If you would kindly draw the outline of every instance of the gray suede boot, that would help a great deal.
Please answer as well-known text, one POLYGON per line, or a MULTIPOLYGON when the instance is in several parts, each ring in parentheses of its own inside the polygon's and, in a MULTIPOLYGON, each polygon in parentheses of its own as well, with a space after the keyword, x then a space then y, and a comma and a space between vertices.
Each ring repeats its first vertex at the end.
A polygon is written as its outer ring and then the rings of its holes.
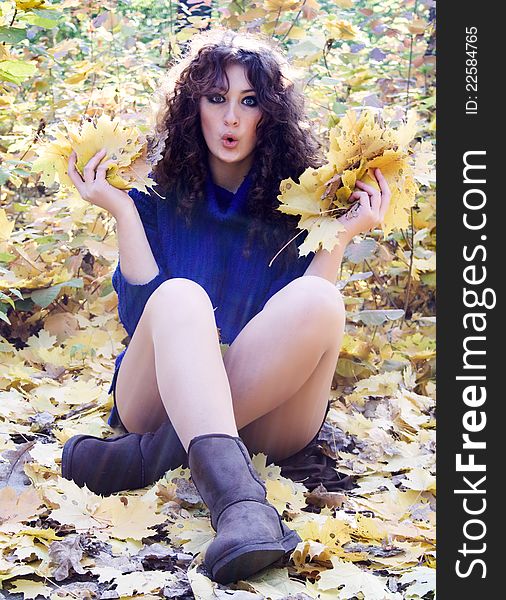
POLYGON ((217 433, 197 436, 189 444, 188 457, 192 480, 211 513, 211 523, 217 534, 206 551, 205 564, 215 582, 226 584, 248 577, 293 551, 301 539, 298 534, 287 527, 274 507, 266 501, 266 488, 251 462, 249 452, 240 437, 217 433))
POLYGON ((169 470, 188 466, 186 452, 171 422, 167 420, 156 432, 143 434, 131 433, 104 439, 89 435, 77 435, 67 440, 63 448, 61 465, 62 477, 72 480, 81 487, 85 485, 94 493, 106 496, 116 492, 142 488, 153 483, 159 479, 169 470))

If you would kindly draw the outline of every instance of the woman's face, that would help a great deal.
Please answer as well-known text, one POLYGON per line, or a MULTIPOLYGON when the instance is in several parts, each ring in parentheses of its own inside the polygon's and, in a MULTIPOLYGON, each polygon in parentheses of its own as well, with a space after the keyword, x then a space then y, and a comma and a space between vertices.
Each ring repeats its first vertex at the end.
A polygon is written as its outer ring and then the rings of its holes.
POLYGON ((253 159, 253 152, 257 142, 256 127, 261 117, 261 110, 257 104, 256 93, 247 79, 244 67, 238 64, 232 64, 225 69, 229 83, 229 92, 218 88, 200 99, 200 118, 202 131, 210 154, 211 163, 239 163, 246 160, 250 165, 253 159), (226 140, 229 135, 236 141, 226 140))

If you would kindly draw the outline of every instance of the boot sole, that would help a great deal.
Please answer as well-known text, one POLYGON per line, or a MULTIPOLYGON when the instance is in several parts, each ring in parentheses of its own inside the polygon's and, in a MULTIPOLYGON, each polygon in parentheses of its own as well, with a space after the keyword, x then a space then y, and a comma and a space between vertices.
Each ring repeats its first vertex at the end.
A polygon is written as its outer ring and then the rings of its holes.
POLYGON ((301 540, 297 533, 293 531, 277 542, 263 542, 249 544, 233 550, 215 562, 212 566, 206 565, 211 573, 213 580, 221 584, 225 584, 245 579, 282 558, 286 554, 293 552, 297 545, 301 540))

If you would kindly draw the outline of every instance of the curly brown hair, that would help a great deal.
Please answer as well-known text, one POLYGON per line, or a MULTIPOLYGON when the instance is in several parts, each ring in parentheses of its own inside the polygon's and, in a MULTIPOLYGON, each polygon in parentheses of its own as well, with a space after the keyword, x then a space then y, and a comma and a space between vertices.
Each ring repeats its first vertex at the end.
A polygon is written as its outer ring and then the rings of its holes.
MULTIPOLYGON (((155 136, 165 145, 151 175, 162 192, 173 188, 179 199, 177 210, 189 226, 194 206, 203 200, 208 166, 208 150, 200 125, 199 100, 218 86, 229 88, 225 69, 232 64, 241 64, 245 69, 247 77, 255 92, 262 116, 258 125, 251 186, 247 199, 246 210, 250 221, 247 240, 243 252, 246 257, 250 256, 253 243, 257 236, 265 243, 268 235, 273 236, 280 249, 294 236, 298 217, 282 213, 275 208, 279 205, 277 197, 281 180, 291 177, 296 183, 305 168, 322 166, 321 146, 306 119, 302 92, 296 88, 296 70, 287 61, 271 39, 259 34, 244 33, 216 27, 193 37, 185 57, 172 65, 159 89, 159 100, 155 120, 155 136), (274 232, 269 233, 262 223, 268 221, 272 223, 274 232)), ((291 242, 279 257, 282 263, 288 264, 298 257, 297 246, 302 236, 291 242)))

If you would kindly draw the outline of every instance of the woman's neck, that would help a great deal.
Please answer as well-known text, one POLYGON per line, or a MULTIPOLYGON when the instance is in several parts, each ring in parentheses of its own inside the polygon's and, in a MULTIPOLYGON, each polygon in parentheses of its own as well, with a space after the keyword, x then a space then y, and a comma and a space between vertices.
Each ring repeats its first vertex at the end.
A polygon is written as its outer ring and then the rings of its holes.
POLYGON ((226 189, 235 194, 241 185, 250 170, 253 163, 253 157, 251 156, 246 157, 243 161, 236 163, 226 163, 215 158, 214 156, 210 155, 209 158, 209 166, 213 182, 217 185, 226 189))

